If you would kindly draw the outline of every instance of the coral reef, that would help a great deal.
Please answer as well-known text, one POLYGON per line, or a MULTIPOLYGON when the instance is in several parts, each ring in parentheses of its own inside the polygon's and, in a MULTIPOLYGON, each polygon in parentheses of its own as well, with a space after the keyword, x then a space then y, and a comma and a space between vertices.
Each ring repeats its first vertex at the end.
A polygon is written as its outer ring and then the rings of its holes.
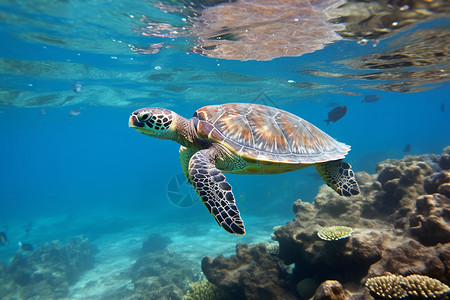
POLYGON ((130 282, 121 285, 102 294, 100 299, 105 300, 125 299, 130 300, 173 300, 192 299, 210 299, 208 298, 198 298, 199 295, 210 295, 214 288, 203 283, 197 282, 200 278, 200 266, 181 256, 166 246, 172 242, 170 238, 161 235, 157 233, 153 233, 142 243, 142 247, 136 254, 138 255, 134 264, 123 276, 130 282))
POLYGON ((223 290, 212 284, 208 280, 198 281, 193 283, 189 285, 189 289, 183 299, 184 300, 224 300, 229 299, 227 293, 223 290))
POLYGON ((197 269, 192 262, 176 255, 171 251, 167 249, 159 251, 153 252, 148 252, 139 257, 131 270, 131 274, 133 286, 133 293, 126 298, 133 299, 148 300, 152 299, 165 300, 181 300, 185 294, 189 287, 189 283, 197 280, 193 270, 197 269))
POLYGON ((271 254, 264 244, 254 245, 236 244, 236 254, 228 258, 221 255, 213 259, 207 256, 202 261, 202 269, 208 281, 227 291, 233 296, 229 299, 296 299, 296 294, 295 287, 289 288, 290 284, 283 278, 287 278, 289 268, 271 254))
MULTIPOLYGON (((362 194, 349 198, 341 197, 325 186, 321 186, 313 204, 298 200, 293 203, 295 218, 283 226, 277 226, 272 236, 279 244, 279 250, 271 254, 262 246, 237 245, 236 255, 229 258, 219 256, 215 258, 205 257, 202 262, 202 270, 211 283, 240 295, 237 299, 338 299, 373 299, 364 284, 388 273, 405 278, 408 284, 430 290, 440 282, 444 295, 450 279, 450 202, 448 195, 450 178, 447 148, 442 155, 407 156, 399 160, 389 159, 379 163, 375 174, 357 173, 362 194), (338 225, 350 227, 354 230, 351 236, 331 242, 320 239, 317 234, 321 229, 338 225)), ((403 291, 393 285, 389 293, 404 293, 408 297, 416 297, 402 285, 403 291)))
POLYGON ((0 270, 0 287, 0 298, 5 299, 30 299, 34 297, 41 299, 61 299, 68 295, 69 287, 74 284, 82 273, 94 267, 94 255, 96 250, 90 243, 88 239, 79 237, 71 239, 64 245, 60 245, 58 241, 55 241, 47 243, 27 255, 18 252, 11 260, 8 266, 3 266, 0 270))
POLYGON ((147 240, 143 242, 142 249, 143 253, 160 251, 166 249, 168 245, 173 241, 168 237, 160 236, 162 235, 155 233, 150 234, 150 235, 147 240))

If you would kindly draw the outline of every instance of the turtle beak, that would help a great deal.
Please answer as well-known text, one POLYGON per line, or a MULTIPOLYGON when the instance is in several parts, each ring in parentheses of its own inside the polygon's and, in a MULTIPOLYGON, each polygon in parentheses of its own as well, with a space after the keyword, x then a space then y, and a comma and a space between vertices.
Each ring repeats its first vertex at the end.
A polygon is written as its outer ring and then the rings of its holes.
POLYGON ((135 128, 137 127, 141 128, 144 127, 144 123, 139 121, 136 115, 131 115, 129 119, 129 127, 135 128))
POLYGON ((129 119, 129 125, 128 123, 129 127, 134 127, 134 120, 135 118, 132 114, 129 119))

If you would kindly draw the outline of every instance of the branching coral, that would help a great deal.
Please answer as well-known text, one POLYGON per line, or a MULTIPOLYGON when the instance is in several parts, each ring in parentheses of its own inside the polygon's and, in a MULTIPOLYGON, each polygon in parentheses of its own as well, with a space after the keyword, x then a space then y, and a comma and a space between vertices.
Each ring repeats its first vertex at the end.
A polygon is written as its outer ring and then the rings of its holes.
POLYGON ((427 276, 414 274, 404 277, 400 275, 395 275, 389 274, 389 275, 374 277, 368 279, 365 284, 372 296, 376 299, 442 299, 446 297, 450 294, 450 288, 436 279, 431 278, 427 276))
POLYGON ((426 276, 414 274, 415 275, 410 275, 406 277, 408 284, 404 287, 407 291, 411 298, 417 298, 415 297, 424 298, 432 298, 437 299, 450 294, 450 288, 438 280, 426 276))
POLYGON ((366 281, 366 286, 369 290, 372 296, 377 299, 401 299, 407 297, 407 291, 402 287, 406 285, 406 280, 403 276, 391 275, 387 275, 385 276, 381 276, 370 278, 366 281))
POLYGON ((225 293, 219 288, 206 280, 198 281, 190 284, 187 293, 184 297, 184 300, 216 300, 225 299, 225 293))
POLYGON ((340 240, 341 239, 347 238, 352 234, 353 230, 351 227, 343 226, 332 226, 330 227, 326 227, 321 230, 316 234, 322 239, 328 241, 340 240))

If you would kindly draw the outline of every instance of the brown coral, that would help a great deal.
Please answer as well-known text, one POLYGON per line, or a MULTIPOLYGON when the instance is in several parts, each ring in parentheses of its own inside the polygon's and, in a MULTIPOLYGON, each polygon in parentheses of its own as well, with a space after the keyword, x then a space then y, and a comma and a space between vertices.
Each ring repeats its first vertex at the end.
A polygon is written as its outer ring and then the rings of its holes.
POLYGON ((442 257, 450 256, 450 246, 444 245, 434 248, 426 247, 414 240, 409 239, 402 243, 392 245, 383 252, 383 257, 377 262, 371 265, 368 271, 368 277, 380 276, 386 272, 394 273, 405 276, 418 273, 434 277, 446 282, 450 279, 446 273, 446 269, 450 267, 449 262, 442 257))
MULTIPOLYGON (((417 198, 416 203, 416 212, 409 217, 409 223, 410 227, 409 230, 413 236, 417 237, 424 245, 435 245, 439 243, 446 243, 450 242, 450 205, 449 198, 438 193, 430 195, 424 195, 417 198)), ((442 184, 439 188, 443 186, 442 184)))
POLYGON ((443 170, 435 173, 430 176, 426 177, 424 181, 424 188, 426 192, 426 193, 430 194, 437 193, 440 186, 446 183, 450 183, 450 172, 448 171, 443 170))
POLYGON ((249 300, 254 299, 296 299, 294 286, 291 290, 285 288, 289 284, 282 279, 287 276, 287 271, 282 262, 278 261, 276 257, 272 256, 263 244, 252 246, 241 244, 236 244, 236 255, 227 258, 221 255, 213 259, 207 256, 202 259, 202 270, 209 282, 229 292, 233 297, 233 299, 245 299, 249 300))
POLYGON ((443 283, 442 291, 450 281, 450 201, 445 195, 437 192, 445 190, 447 182, 447 171, 441 170, 439 166, 442 156, 435 155, 407 156, 401 160, 386 160, 378 165, 378 174, 357 173, 357 177, 361 188, 361 195, 347 199, 340 197, 323 185, 313 203, 307 203, 297 199, 293 206, 295 217, 292 221, 275 229, 273 237, 279 244, 279 252, 272 255, 271 260, 267 260, 267 250, 263 256, 255 249, 251 251, 240 246, 236 257, 228 258, 205 259, 209 270, 204 269, 205 273, 212 277, 217 276, 217 282, 228 282, 228 288, 233 287, 250 294, 256 292, 262 285, 269 291, 266 295, 280 292, 280 284, 284 292, 289 291, 289 297, 299 283, 307 281, 322 282, 321 286, 316 290, 314 299, 369 299, 369 291, 364 288, 360 289, 354 287, 369 278, 368 284, 373 294, 382 293, 375 298, 380 299, 388 294, 400 297, 405 294, 412 299, 422 291, 427 295, 432 295, 431 291, 439 290, 437 280, 443 283), (356 230, 349 238, 330 243, 317 238, 316 232, 323 228, 338 224, 343 221, 356 230), (274 267, 276 262, 280 266, 295 263, 292 273, 274 267), (387 272, 398 275, 389 279, 369 279, 382 276, 387 272), (264 269, 270 270, 262 276, 255 265, 260 262, 264 269), (420 277, 408 277, 413 274, 421 274, 430 278, 420 277), (398 282, 407 282, 399 286, 393 284, 394 278, 398 282), (385 288, 376 288, 376 281, 385 288), (332 277, 336 282, 328 281, 332 277))
POLYGON ((70 238, 67 244, 62 245, 57 241, 48 242, 33 251, 26 256, 19 252, 11 259, 8 267, 4 266, 0 267, 0 299, 62 299, 67 298, 71 286, 77 282, 82 273, 94 267, 95 260, 94 256, 97 249, 90 243, 89 239, 81 237, 70 238))

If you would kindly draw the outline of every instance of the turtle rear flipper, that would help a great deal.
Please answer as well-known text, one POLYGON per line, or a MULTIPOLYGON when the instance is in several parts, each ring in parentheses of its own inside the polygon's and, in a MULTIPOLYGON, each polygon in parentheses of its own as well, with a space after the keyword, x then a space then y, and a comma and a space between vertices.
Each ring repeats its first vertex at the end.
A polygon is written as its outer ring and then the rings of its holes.
POLYGON ((197 152, 192 156, 189 162, 189 180, 198 194, 203 203, 207 209, 214 217, 218 224, 225 229, 229 233, 241 235, 245 234, 245 228, 238 209, 235 203, 235 199, 233 194, 231 185, 226 180, 225 176, 215 166, 212 159, 215 150, 213 148, 209 149, 204 149, 197 152))
POLYGON ((315 168, 326 184, 336 191, 339 195, 347 197, 360 194, 360 190, 353 171, 351 170, 351 166, 347 163, 342 160, 338 160, 334 161, 330 161, 322 163, 316 163, 315 168))

